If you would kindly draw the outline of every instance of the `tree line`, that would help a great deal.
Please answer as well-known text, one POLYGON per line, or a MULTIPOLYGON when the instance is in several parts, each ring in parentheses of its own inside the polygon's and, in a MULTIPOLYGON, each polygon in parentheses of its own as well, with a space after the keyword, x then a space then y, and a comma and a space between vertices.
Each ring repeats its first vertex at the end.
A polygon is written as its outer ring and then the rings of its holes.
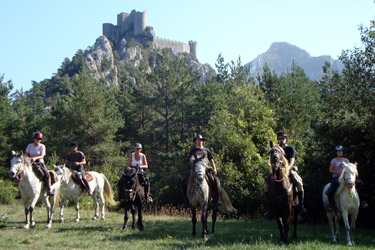
POLYGON ((70 142, 76 141, 88 160, 87 169, 104 173, 114 186, 118 181, 135 142, 141 142, 149 163, 148 175, 151 182, 151 195, 162 205, 167 204, 182 205, 181 174, 190 167, 187 157, 189 151, 193 146, 192 138, 199 133, 207 138, 205 144, 213 153, 222 184, 231 197, 234 205, 241 213, 253 216, 263 215, 266 203, 262 187, 269 170, 268 162, 269 140, 276 141, 276 132, 283 131, 289 135, 288 143, 296 148, 299 171, 305 182, 306 206, 313 221, 320 222, 324 217, 321 195, 323 186, 330 181, 331 176, 328 171, 330 160, 336 156, 333 148, 337 145, 344 145, 345 155, 351 162, 358 162, 359 179, 358 188, 362 203, 359 222, 368 225, 372 222, 366 215, 374 211, 375 200, 372 164, 374 160, 375 130, 375 24, 372 20, 369 27, 359 26, 363 46, 342 52, 340 59, 345 65, 343 72, 335 72, 328 61, 322 69, 325 74, 320 81, 310 80, 301 67, 293 63, 288 71, 279 75, 265 65, 263 72, 256 79, 248 77, 249 71, 239 60, 228 63, 219 54, 216 65, 217 74, 205 83, 201 82, 183 57, 172 58, 166 48, 154 56, 155 68, 149 73, 147 62, 143 62, 138 68, 124 66, 117 60, 119 85, 109 87, 94 78, 92 73, 85 67, 83 51, 79 50, 71 60, 65 59, 53 78, 34 83, 29 91, 13 90, 12 82, 0 76, 0 177, 0 202, 8 202, 15 191, 15 183, 7 179, 11 150, 24 150, 37 130, 44 134, 43 142, 47 148, 47 167, 63 160, 69 151, 70 142))

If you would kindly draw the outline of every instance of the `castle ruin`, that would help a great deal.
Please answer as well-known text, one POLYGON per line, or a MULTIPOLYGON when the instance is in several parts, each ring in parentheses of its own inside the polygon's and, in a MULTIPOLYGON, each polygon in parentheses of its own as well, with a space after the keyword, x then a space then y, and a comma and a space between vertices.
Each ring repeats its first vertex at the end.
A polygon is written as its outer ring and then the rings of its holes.
POLYGON ((121 13, 117 15, 117 26, 110 23, 103 23, 103 35, 105 36, 116 45, 120 44, 123 39, 127 41, 133 38, 137 42, 141 44, 145 47, 149 46, 155 49, 170 48, 176 53, 189 53, 193 55, 197 58, 197 42, 191 41, 187 44, 182 42, 156 37, 151 26, 147 26, 147 11, 141 12, 133 10, 130 14, 126 13, 121 13))

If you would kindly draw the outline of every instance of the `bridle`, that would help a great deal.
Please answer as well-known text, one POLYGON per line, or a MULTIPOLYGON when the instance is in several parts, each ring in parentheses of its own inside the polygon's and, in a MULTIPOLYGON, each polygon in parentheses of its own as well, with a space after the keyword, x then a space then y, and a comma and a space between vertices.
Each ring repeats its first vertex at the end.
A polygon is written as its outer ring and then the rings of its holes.
POLYGON ((24 160, 22 155, 18 154, 17 154, 12 157, 11 161, 16 157, 18 157, 20 160, 20 162, 15 163, 17 164, 12 164, 12 165, 11 169, 12 168, 16 169, 16 171, 15 175, 18 180, 20 180, 19 176, 24 172, 25 168, 25 160, 24 160), (19 165, 20 166, 15 166, 15 165, 19 165))
MULTIPOLYGON (((136 181, 133 181, 132 186, 130 188, 126 188, 124 189, 125 195, 125 199, 128 201, 134 202, 136 195, 136 181)), ((125 175, 125 181, 124 186, 131 181, 132 181, 133 178, 138 178, 137 173, 136 171, 133 175, 125 175)))

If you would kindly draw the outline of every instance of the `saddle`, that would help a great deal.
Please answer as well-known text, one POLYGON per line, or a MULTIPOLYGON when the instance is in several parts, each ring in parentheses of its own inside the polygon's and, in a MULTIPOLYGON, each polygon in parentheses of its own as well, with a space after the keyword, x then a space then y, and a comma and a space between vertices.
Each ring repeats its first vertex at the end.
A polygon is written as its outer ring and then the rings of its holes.
MULTIPOLYGON (((72 174, 72 179, 74 182, 75 183, 79 185, 84 185, 82 180, 80 176, 80 174, 79 174, 75 171, 73 171, 72 174)), ((85 171, 85 176, 87 181, 89 182, 93 180, 93 176, 90 173, 86 172, 85 171)))

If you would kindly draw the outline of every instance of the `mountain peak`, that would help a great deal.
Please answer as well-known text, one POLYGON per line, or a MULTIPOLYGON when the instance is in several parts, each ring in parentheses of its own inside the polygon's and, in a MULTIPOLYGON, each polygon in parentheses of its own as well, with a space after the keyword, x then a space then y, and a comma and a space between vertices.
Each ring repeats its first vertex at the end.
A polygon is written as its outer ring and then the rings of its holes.
POLYGON ((272 70, 279 74, 287 72, 287 70, 291 68, 292 63, 295 62, 296 65, 301 67, 305 72, 308 77, 313 80, 320 80, 323 75, 323 71, 322 68, 325 62, 327 61, 331 62, 334 70, 341 72, 343 68, 343 66, 341 62, 337 60, 333 60, 331 56, 326 56, 313 57, 306 51, 302 49, 297 46, 290 44, 286 42, 274 42, 266 52, 259 55, 252 61, 244 65, 250 68, 250 76, 256 77, 260 73, 262 72, 265 64, 267 64, 270 68, 272 70))

